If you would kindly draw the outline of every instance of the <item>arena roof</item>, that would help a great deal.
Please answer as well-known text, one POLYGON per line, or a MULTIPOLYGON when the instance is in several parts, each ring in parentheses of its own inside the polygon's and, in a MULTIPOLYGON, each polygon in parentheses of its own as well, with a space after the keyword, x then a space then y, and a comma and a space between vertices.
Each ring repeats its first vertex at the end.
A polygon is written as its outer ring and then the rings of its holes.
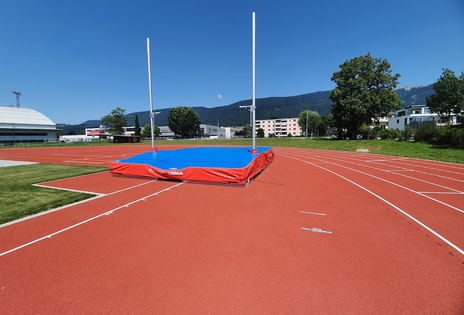
POLYGON ((35 110, 27 108, 21 108, 9 106, 0 106, 0 128, 11 128, 14 126, 20 126, 23 128, 28 128, 38 127, 48 129, 56 129, 56 124, 44 115, 35 110))

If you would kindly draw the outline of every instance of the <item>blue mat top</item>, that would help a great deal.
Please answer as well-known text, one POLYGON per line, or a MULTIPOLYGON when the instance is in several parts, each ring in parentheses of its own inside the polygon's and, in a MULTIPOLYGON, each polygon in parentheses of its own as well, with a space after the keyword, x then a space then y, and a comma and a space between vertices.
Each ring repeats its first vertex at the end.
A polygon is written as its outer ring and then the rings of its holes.
POLYGON ((257 153, 253 155, 251 152, 252 147, 198 147, 194 148, 187 148, 172 150, 163 150, 144 153, 122 160, 118 160, 115 162, 133 164, 143 164, 150 165, 157 168, 167 170, 176 170, 191 167, 226 168, 243 168, 250 164, 256 156, 271 149, 271 147, 256 147, 257 153))

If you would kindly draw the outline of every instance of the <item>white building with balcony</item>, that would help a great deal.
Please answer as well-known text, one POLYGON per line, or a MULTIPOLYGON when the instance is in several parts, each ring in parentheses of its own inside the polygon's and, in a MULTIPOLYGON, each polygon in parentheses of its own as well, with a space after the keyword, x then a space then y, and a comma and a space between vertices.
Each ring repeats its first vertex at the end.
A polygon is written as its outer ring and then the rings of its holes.
POLYGON ((457 120, 456 115, 453 114, 448 117, 446 116, 442 116, 437 113, 433 113, 430 108, 425 105, 413 105, 413 106, 396 111, 393 116, 389 118, 388 123, 388 129, 397 129, 401 131, 408 125, 412 128, 417 128, 420 124, 425 123, 437 125, 453 125, 457 124, 457 120))

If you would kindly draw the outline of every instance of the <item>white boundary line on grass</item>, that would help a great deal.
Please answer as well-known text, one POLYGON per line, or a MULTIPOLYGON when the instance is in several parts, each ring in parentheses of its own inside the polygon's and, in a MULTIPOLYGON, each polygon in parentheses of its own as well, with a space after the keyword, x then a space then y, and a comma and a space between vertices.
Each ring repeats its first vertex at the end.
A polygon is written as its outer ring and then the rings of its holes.
POLYGON ((49 239, 51 237, 62 233, 89 222, 104 216, 107 216, 114 213, 116 211, 120 210, 124 208, 128 208, 129 206, 141 201, 146 201, 148 198, 159 195, 161 193, 169 191, 173 188, 175 188, 183 184, 183 182, 181 182, 151 194, 130 202, 90 218, 70 226, 57 231, 22 245, 16 247, 7 251, 0 253, 0 257, 8 254, 23 248, 34 244, 43 240, 49 239))
POLYGON ((283 154, 280 155, 300 161, 304 163, 309 164, 324 170, 345 180, 360 188, 365 191, 389 205, 418 224, 424 228, 457 251, 462 255, 464 255, 464 250, 460 248, 456 245, 423 223, 395 205, 361 185, 329 169, 323 167, 311 162, 298 158, 283 154))

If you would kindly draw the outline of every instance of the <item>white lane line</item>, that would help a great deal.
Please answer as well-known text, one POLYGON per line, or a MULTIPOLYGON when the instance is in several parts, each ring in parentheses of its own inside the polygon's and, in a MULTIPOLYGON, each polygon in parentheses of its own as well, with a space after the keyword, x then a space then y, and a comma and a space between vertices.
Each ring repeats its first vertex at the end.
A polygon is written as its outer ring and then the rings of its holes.
POLYGON ((390 202, 361 185, 331 170, 311 162, 290 156, 281 154, 282 155, 314 166, 324 170, 349 182, 365 191, 384 202, 392 207, 418 224, 424 228, 457 251, 462 255, 464 255, 464 250, 460 248, 456 245, 432 229, 414 217, 390 202))
MULTIPOLYGON (((347 163, 359 166, 366 168, 373 169, 378 171, 382 171, 394 174, 398 176, 401 176, 425 183, 443 188, 449 190, 458 191, 458 190, 445 186, 418 178, 399 173, 404 171, 409 172, 415 172, 427 175, 432 176, 443 178, 451 181, 460 182, 464 182, 463 180, 455 179, 455 178, 438 175, 433 173, 429 173, 417 170, 409 169, 400 169, 392 170, 384 169, 359 163, 356 163, 360 161, 356 159, 356 162, 348 161, 346 159, 342 159, 347 163)), ((341 158, 325 157, 328 159, 339 161, 341 158)), ((298 156, 309 157, 304 155, 300 154, 298 156)))
POLYGON ((37 239, 4 252, 0 253, 0 257, 18 250, 23 248, 34 244, 43 240, 51 238, 51 237, 62 233, 79 226, 94 220, 103 216, 107 216, 114 213, 114 212, 124 208, 128 208, 129 206, 141 201, 146 201, 146 199, 151 197, 156 196, 163 192, 170 191, 170 189, 175 188, 183 184, 183 182, 179 183, 169 187, 133 201, 126 204, 110 210, 103 213, 90 218, 75 224, 60 230, 37 239))
POLYGON ((417 192, 420 194, 435 194, 452 195, 463 195, 464 193, 464 192, 458 192, 460 191, 452 192, 444 192, 433 191, 429 192, 417 192))
MULTIPOLYGON (((391 165, 389 166, 396 167, 406 167, 411 168, 418 172, 422 172, 426 174, 430 174, 427 172, 420 169, 432 170, 430 169, 432 169, 437 172, 442 173, 448 173, 462 176, 463 175, 462 168, 453 168, 451 169, 456 169, 458 171, 451 170, 448 168, 444 168, 438 164, 439 161, 435 161, 437 162, 437 164, 434 164, 430 163, 427 165, 423 165, 420 163, 403 163, 397 162, 391 163, 391 165)), ((461 164, 457 164, 455 165, 459 165, 461 164)))
POLYGON ((393 172, 391 173, 398 172, 415 172, 415 170, 409 169, 394 169, 390 170, 384 170, 382 171, 389 172, 393 172))
POLYGON ((446 186, 439 184, 435 183, 425 180, 411 176, 406 175, 402 174, 395 174, 397 175, 414 180, 425 183, 429 185, 430 185, 445 189, 450 190, 457 193, 463 193, 462 191, 446 186))
MULTIPOLYGON (((368 173, 346 166, 332 162, 325 161, 325 164, 330 164, 353 171, 379 180, 393 185, 418 195, 423 196, 423 197, 436 202, 459 212, 464 213, 464 210, 446 203, 444 202, 426 195, 402 185, 368 173)), ((359 166, 363 166, 363 165, 350 162, 347 163, 355 164, 359 166)), ((378 169, 368 166, 364 166, 367 168, 372 168, 378 171, 378 169)), ((442 187, 451 190, 455 190, 447 187, 442 187)), ((310 158, 314 159, 316 158, 304 156, 306 158, 310 158)), ((316 163, 307 162, 314 165, 316 163)), ((416 179, 419 181, 423 181, 424 180, 416 179)), ((441 185, 435 184, 436 187, 441 185)), ((319 161, 324 161, 324 160, 319 159, 319 161)), ((428 183, 434 185, 430 182, 426 182, 428 183)), ((461 192, 456 190, 454 192, 461 192)), ((287 155, 283 156, 292 157, 287 155)), ((407 177, 409 176, 403 175, 401 175, 407 177)), ((302 155, 297 155, 300 156, 302 155)))
POLYGON ((409 157, 408 160, 403 160, 407 162, 411 161, 413 163, 395 163, 398 164, 406 164, 410 166, 414 166, 414 167, 430 169, 431 168, 437 169, 437 166, 440 167, 439 171, 448 172, 463 175, 462 171, 464 171, 464 166, 461 164, 449 162, 438 161, 434 161, 424 162, 424 160, 417 159, 413 160, 409 157), (460 172, 451 171, 453 170, 454 169, 460 171, 460 172))
POLYGON ((301 211, 300 212, 300 213, 309 214, 322 216, 326 216, 326 214, 322 213, 311 212, 301 211))
POLYGON ((67 163, 71 163, 88 164, 106 164, 109 162, 99 162, 83 161, 69 160, 65 160, 62 162, 67 163))
POLYGON ((89 191, 80 190, 64 188, 57 187, 53 187, 39 184, 32 184, 32 186, 34 186, 44 188, 59 190, 66 191, 90 194, 98 196, 106 196, 106 194, 93 192, 89 191))
MULTIPOLYGON (((139 184, 127 187, 123 189, 105 194, 106 193, 99 193, 90 191, 86 191, 71 189, 45 185, 41 184, 33 184, 33 186, 41 187, 46 188, 61 190, 76 192, 78 192, 92 194, 99 196, 106 196, 115 194, 128 190, 142 186, 154 182, 158 181, 156 180, 149 180, 149 181, 139 184)), ((45 182, 47 183, 51 183, 56 182, 54 181, 52 182, 45 182)), ((58 180, 56 181, 61 181, 62 180, 58 180)), ((88 174, 91 175, 93 174, 88 174)))
MULTIPOLYGON (((415 159, 413 164, 409 163, 401 163, 406 165, 405 166, 397 165, 388 165, 391 167, 398 167, 398 170, 389 170, 392 171, 412 171, 428 175, 446 179, 459 182, 464 182, 464 180, 456 179, 458 178, 449 177, 429 172, 422 171, 417 168, 424 168, 437 170, 437 165, 444 163, 450 165, 461 166, 459 169, 462 171, 462 164, 450 163, 451 162, 431 161, 435 163, 427 163, 432 166, 425 167, 417 163, 424 161, 415 159), (416 167, 416 169, 408 168, 410 167, 416 167)), ((347 156, 338 154, 339 155, 327 154, 323 156, 319 156, 317 157, 329 159, 340 161, 342 159, 348 163, 357 164, 353 162, 349 162, 346 160, 353 160, 359 163, 359 157, 352 157, 356 155, 347 156)), ((396 161, 414 161, 410 158, 403 157, 401 158, 397 158, 385 159, 381 161, 387 162, 396 161)), ((450 172, 454 174, 463 175, 463 172, 450 172)), ((375 162, 380 160, 365 160, 364 162, 375 162)), ((302 155, 302 153, 300 152, 298 153, 291 153, 289 154, 302 155)), ((365 167, 369 167, 369 166, 362 164, 365 167)), ((451 171, 443 170, 445 172, 449 172, 451 171)), ((380 164, 384 165, 385 163, 380 164)), ((305 155, 307 157, 309 156, 305 155)))

